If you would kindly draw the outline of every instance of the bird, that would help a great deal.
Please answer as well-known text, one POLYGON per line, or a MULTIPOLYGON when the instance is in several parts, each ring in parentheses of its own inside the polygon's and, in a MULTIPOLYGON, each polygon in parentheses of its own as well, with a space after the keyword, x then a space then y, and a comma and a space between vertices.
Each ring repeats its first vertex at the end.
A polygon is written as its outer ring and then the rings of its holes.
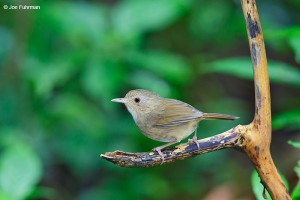
POLYGON ((216 113, 204 113, 184 102, 174 99, 164 98, 153 92, 142 89, 136 89, 128 92, 124 98, 117 98, 110 100, 113 102, 123 103, 131 114, 136 124, 142 133, 147 137, 153 140, 163 142, 168 142, 168 143, 152 149, 152 150, 157 152, 161 158, 161 165, 164 161, 164 156, 160 149, 164 148, 179 142, 194 133, 192 140, 197 146, 198 150, 201 149, 197 140, 197 130, 199 121, 206 119, 234 120, 240 118, 235 116, 216 113))

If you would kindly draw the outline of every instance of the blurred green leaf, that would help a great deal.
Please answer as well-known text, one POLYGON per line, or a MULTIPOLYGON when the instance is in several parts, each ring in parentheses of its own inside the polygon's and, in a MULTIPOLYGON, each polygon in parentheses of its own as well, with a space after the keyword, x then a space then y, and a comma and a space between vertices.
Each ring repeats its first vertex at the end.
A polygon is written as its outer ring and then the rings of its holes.
POLYGON ((295 166, 294 170, 296 173, 299 179, 297 184, 293 190, 291 196, 292 199, 295 200, 299 200, 300 198, 300 161, 299 159, 298 164, 299 165, 295 166))
MULTIPOLYGON (((0 36, 1 40, 0 51, 0 60, 4 59, 5 57, 12 48, 14 44, 14 37, 13 32, 12 32, 8 29, 5 27, 0 25, 0 36)), ((3 63, 1 61, 0 63, 0 67, 2 67, 3 63)))
POLYGON ((56 130, 51 130, 51 134, 54 136, 52 144, 60 161, 61 162, 68 166, 72 166, 70 169, 78 176, 88 176, 98 165, 99 160, 95 159, 96 155, 107 145, 101 140, 106 141, 105 138, 110 137, 107 134, 107 121, 103 112, 84 98, 78 95, 70 93, 64 93, 53 100, 47 107, 48 113, 51 113, 56 122, 55 126, 56 130))
POLYGON ((29 146, 20 143, 14 146, 9 147, 3 152, 1 156, 0 167, 0 193, 8 199, 13 200, 18 200, 25 199, 26 196, 28 196, 40 179, 42 174, 42 169, 41 162, 38 157, 36 153, 29 146))
POLYGON ((298 37, 290 37, 289 42, 294 51, 295 55, 295 59, 299 64, 300 62, 300 32, 298 37))
MULTIPOLYGON (((252 188, 257 200, 266 200, 263 197, 263 193, 264 187, 260 182, 261 180, 256 170, 254 170, 251 176, 251 180, 252 188)), ((281 177, 283 182, 288 190, 289 190, 288 182, 287 181, 285 177, 280 173, 279 173, 281 177)), ((273 200, 272 199, 267 190, 265 191, 268 198, 266 199, 271 200, 273 200)))
POLYGON ((135 175, 137 176, 132 177, 133 180, 129 186, 129 189, 132 190, 136 189, 140 192, 137 193, 137 199, 145 198, 156 199, 166 199, 171 193, 171 187, 167 180, 167 179, 164 178, 160 176, 150 173, 144 173, 140 174, 135 175), (134 183, 139 183, 138 185, 134 183))
POLYGON ((1 140, 0 141, 0 148, 6 148, 8 146, 15 146, 13 145, 17 144, 21 143, 22 137, 27 133, 25 133, 20 129, 16 127, 6 126, 1 126, 0 129, 1 140))
POLYGON ((127 58, 130 63, 134 65, 152 72, 171 82, 182 84, 188 84, 191 79, 192 74, 189 66, 187 62, 183 57, 169 52, 161 51, 148 51, 146 52, 132 52, 128 53, 127 58))
POLYGON ((288 143, 289 144, 297 148, 300 148, 300 142, 296 142, 289 140, 288 143))
POLYGON ((163 96, 170 96, 171 92, 171 89, 168 83, 162 79, 158 77, 154 74, 144 71, 135 71, 135 72, 130 74, 128 79, 128 83, 132 85, 134 88, 145 89, 155 92, 163 96))
POLYGON ((190 1, 184 0, 163 0, 165 1, 157 0, 150 0, 152 1, 144 0, 125 0, 119 2, 116 7, 114 7, 112 15, 113 24, 118 33, 123 36, 135 36, 140 34, 146 31, 158 30, 167 26, 173 22, 181 16, 187 9, 189 7, 190 1))
MULTIPOLYGON (((71 171, 76 174, 78 178, 92 175, 93 171, 99 169, 99 164, 100 160, 97 158, 100 152, 103 152, 106 144, 101 144, 99 139, 95 136, 93 137, 89 134, 89 130, 86 131, 82 130, 76 130, 76 127, 72 129, 67 129, 63 130, 54 142, 54 146, 57 151, 56 154, 61 163, 63 163, 68 166, 72 166, 71 171)), ((100 137, 103 134, 99 133, 100 137)), ((104 130, 101 131, 105 132, 104 130)))
POLYGON ((106 29, 106 24, 107 20, 106 17, 105 8, 99 4, 94 4, 83 2, 84 1, 72 2, 51 1, 49 2, 45 2, 44 8, 39 16, 38 20, 42 20, 39 22, 47 25, 47 27, 62 35, 62 36, 73 44, 79 44, 83 41, 88 41, 92 44, 97 44, 101 39, 103 34, 106 29))
POLYGON ((33 192, 26 198, 30 200, 30 199, 34 200, 39 199, 57 199, 56 193, 54 189, 52 189, 54 188, 44 187, 39 186, 35 188, 33 192))
POLYGON ((49 113, 52 113, 56 119, 60 119, 64 125, 68 124, 72 128, 76 127, 90 134, 90 136, 99 137, 103 135, 97 131, 105 129, 105 118, 102 112, 98 111, 94 106, 90 104, 83 98, 77 95, 71 94, 66 93, 56 98, 47 108, 49 113))
POLYGON ((217 33, 221 33, 224 29, 227 21, 226 19, 230 17, 230 13, 231 9, 230 4, 221 1, 210 1, 201 0, 196 2, 201 5, 199 6, 194 6, 191 18, 191 29, 193 33, 195 36, 199 35, 206 38, 211 38, 218 39, 214 37, 217 33))
POLYGON ((291 195, 291 198, 294 200, 299 200, 300 198, 300 182, 298 182, 293 191, 291 195))
MULTIPOLYGON (((298 60, 297 56, 298 52, 296 44, 297 44, 297 41, 293 41, 295 37, 296 38, 300 37, 300 26, 283 26, 285 27, 275 28, 264 28, 264 38, 267 44, 267 46, 271 47, 272 50, 276 51, 281 55, 285 55, 290 54, 290 49, 288 45, 286 44, 290 44, 290 45, 294 50, 296 61, 298 60)), ((274 21, 274 18, 271 19, 274 21)), ((273 24, 273 23, 274 22, 270 23, 273 24)))
MULTIPOLYGON (((298 165, 294 169, 298 177, 300 179, 300 160, 298 161, 298 165)), ((300 180, 299 181, 300 181, 300 180)))
POLYGON ((264 37, 267 39, 288 39, 290 37, 300 36, 300 26, 285 26, 287 27, 282 27, 275 29, 265 29, 264 32, 264 37))
MULTIPOLYGON (((208 63, 199 67, 200 74, 213 73, 222 73, 231 75, 236 76, 242 78, 253 80, 253 73, 251 59, 243 57, 237 58, 229 58, 208 63)), ((293 66, 289 65, 285 63, 273 61, 268 61, 268 68, 270 80, 271 82, 285 84, 300 87, 300 70, 293 66)))
MULTIPOLYGON (((8 88, 4 90, 1 90, 0 95, 0 124, 6 124, 4 125, 13 124, 16 120, 16 118, 19 114, 19 106, 18 99, 16 99, 16 94, 9 88, 8 88)), ((2 137, 0 141, 3 139, 2 137)))
POLYGON ((287 127, 295 129, 299 129, 300 127, 300 109, 292 109, 294 110, 285 111, 279 114, 274 116, 272 120, 272 128, 275 130, 281 129, 287 127))
POLYGON ((1 193, 1 190, 0 192, 0 200, 7 200, 7 197, 3 196, 5 195, 1 193))
POLYGON ((95 57, 92 57, 88 63, 82 75, 81 83, 84 89, 92 98, 97 99, 102 99, 104 104, 108 102, 107 100, 114 98, 120 85, 124 78, 124 69, 118 63, 106 61, 103 59, 95 57))
POLYGON ((41 97, 48 96, 52 91, 55 86, 62 86, 76 71, 78 69, 76 65, 73 65, 72 60, 68 59, 59 58, 55 59, 48 63, 44 63, 33 58, 29 58, 23 67, 24 73, 25 78, 31 83, 32 83, 36 94, 41 97))

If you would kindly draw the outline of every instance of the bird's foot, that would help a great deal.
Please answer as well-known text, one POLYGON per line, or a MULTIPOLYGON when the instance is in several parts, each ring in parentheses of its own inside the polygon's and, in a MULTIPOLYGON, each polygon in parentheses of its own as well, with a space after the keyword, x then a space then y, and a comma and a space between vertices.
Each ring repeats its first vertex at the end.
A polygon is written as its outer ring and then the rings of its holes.
POLYGON ((164 161, 164 156, 161 151, 161 148, 160 147, 157 147, 152 149, 153 151, 157 151, 158 153, 161 157, 161 164, 159 165, 162 165, 164 161))
POLYGON ((189 139, 188 142, 192 142, 196 144, 197 145, 197 149, 200 150, 200 148, 199 143, 198 143, 196 134, 195 134, 192 139, 189 139))

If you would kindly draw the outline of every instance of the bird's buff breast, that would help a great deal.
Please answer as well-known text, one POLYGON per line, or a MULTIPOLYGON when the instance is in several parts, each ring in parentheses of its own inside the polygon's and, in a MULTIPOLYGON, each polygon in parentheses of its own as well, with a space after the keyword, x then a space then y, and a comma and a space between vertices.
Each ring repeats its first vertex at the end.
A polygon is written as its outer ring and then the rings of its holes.
POLYGON ((197 129, 199 120, 195 119, 195 120, 180 124, 176 126, 166 127, 157 126, 154 124, 146 124, 142 126, 138 125, 142 133, 147 137, 154 140, 162 142, 171 142, 175 140, 180 141, 184 139, 190 135, 197 129))

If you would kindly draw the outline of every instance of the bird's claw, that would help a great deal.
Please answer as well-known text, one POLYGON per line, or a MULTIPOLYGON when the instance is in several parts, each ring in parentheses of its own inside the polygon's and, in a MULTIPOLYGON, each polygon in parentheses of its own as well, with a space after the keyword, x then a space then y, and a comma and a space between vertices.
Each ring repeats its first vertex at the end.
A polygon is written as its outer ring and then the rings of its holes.
POLYGON ((162 149, 157 147, 151 150, 156 151, 157 151, 161 158, 161 164, 160 164, 161 166, 164 162, 164 156, 161 151, 161 150, 162 149))
POLYGON ((197 150, 200 150, 200 148, 199 144, 197 140, 197 136, 195 134, 192 139, 188 139, 188 142, 192 142, 196 144, 197 146, 197 150))

